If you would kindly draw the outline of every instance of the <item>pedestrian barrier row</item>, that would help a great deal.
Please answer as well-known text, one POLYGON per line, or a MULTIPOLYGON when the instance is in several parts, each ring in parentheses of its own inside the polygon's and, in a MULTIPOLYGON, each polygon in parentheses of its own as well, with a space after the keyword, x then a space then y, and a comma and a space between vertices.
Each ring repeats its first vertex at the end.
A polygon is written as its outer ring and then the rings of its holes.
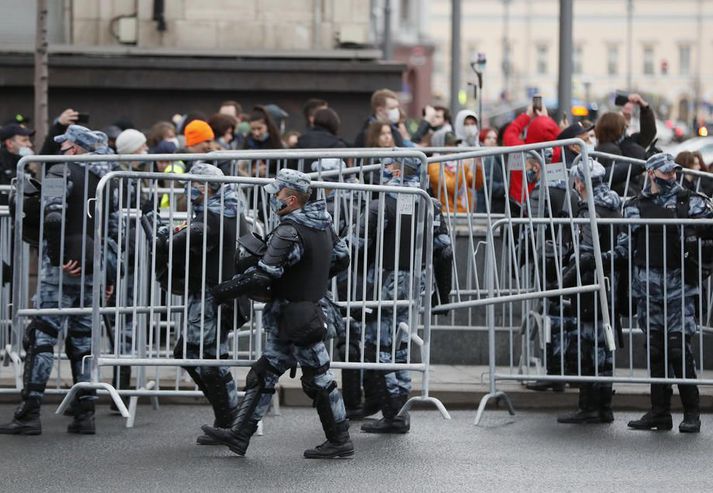
MULTIPOLYGON (((206 287, 207 264, 217 259, 220 274, 238 239, 248 233, 270 231, 277 222, 262 188, 270 179, 245 177, 214 177, 144 172, 115 172, 116 163, 205 159, 204 155, 166 155, 162 156, 76 156, 72 160, 82 164, 84 184, 96 181, 96 199, 89 194, 86 185, 80 211, 52 204, 65 195, 59 184, 72 170, 52 166, 67 158, 35 156, 31 161, 39 162, 43 179, 37 245, 48 245, 38 253, 38 285, 59 290, 58 303, 30 305, 26 280, 17 270, 30 263, 29 255, 15 265, 15 298, 13 326, 22 334, 29 321, 39 319, 51 323, 66 317, 68 334, 80 340, 89 328, 90 342, 82 357, 82 371, 87 371, 90 378, 74 378, 75 383, 57 412, 62 412, 77 394, 94 388, 109 393, 120 412, 133 424, 136 398, 146 396, 201 395, 196 390, 186 391, 180 369, 168 374, 167 367, 214 366, 251 366, 261 355, 264 342, 262 304, 253 302, 246 307, 218 307, 217 331, 211 336, 203 315, 211 304, 206 287), (235 191, 234 205, 240 218, 230 234, 222 215, 218 225, 217 248, 209 252, 207 238, 193 233, 208 224, 204 214, 202 225, 194 224, 195 209, 191 201, 179 198, 194 186, 214 186, 235 191), (47 244, 45 218, 49 210, 56 210, 61 224, 57 252, 47 244), (189 358, 188 326, 197 328, 198 353, 189 358), (173 250, 177 227, 188 230, 183 250, 173 250), (202 284, 198 290, 181 281, 190 272, 197 272, 202 284), (169 251, 161 259, 157 233, 163 226, 169 251), (78 233, 67 231, 69 213, 79 214, 72 222, 81 224, 78 233), (47 256, 57 256, 66 268, 49 269, 47 256), (129 388, 125 368, 135 368, 135 388, 129 388), (101 369, 118 368, 110 385, 101 369), (131 396, 131 414, 119 397, 131 396), (77 265, 66 266, 68 259, 78 259, 77 265), (193 257, 194 250, 203 252, 199 259, 193 257), (92 177, 94 169, 106 172, 92 177)), ((339 337, 328 342, 334 361, 331 367, 359 371, 390 370, 422 373, 421 395, 407 402, 404 411, 417 401, 433 402, 447 418, 446 408, 429 394, 430 317, 430 261, 433 233, 433 211, 430 198, 420 187, 412 188, 328 181, 313 184, 318 196, 330 203, 335 228, 353 253, 352 262, 345 275, 331 282, 332 309, 344 333, 337 335, 359 348, 357 354, 347 352, 340 357, 339 337), (389 273, 385 260, 384 219, 384 204, 394 197, 398 208, 395 227, 403 233, 395 245, 408 260, 408 270, 397 262, 389 273), (385 281, 390 275, 400 280, 389 293, 385 281), (365 347, 374 344, 379 360, 365 353, 365 347), (375 325, 375 336, 369 336, 364 326, 375 325), (405 352, 399 344, 385 344, 387 340, 404 342, 405 352)), ((289 153, 279 151, 264 153, 240 152, 220 157, 252 162, 291 158, 361 162, 338 172, 380 184, 385 162, 394 161, 404 170, 404 160, 426 161, 421 152, 398 151, 289 153)), ((23 244, 23 203, 17 205, 15 248, 23 244)), ((13 352, 22 358, 23 348, 16 338, 13 352)), ((225 212, 225 197, 212 205, 225 212)), ((18 195, 23 196, 23 183, 19 182, 18 195)), ((316 174, 331 172, 318 166, 316 174)))

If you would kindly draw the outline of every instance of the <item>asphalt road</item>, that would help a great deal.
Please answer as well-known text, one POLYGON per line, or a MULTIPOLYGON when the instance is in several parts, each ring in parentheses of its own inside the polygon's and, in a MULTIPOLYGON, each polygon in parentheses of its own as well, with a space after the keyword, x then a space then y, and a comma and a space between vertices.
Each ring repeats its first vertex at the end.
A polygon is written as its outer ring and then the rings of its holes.
MULTIPOLYGON (((311 491, 544 491, 713 491, 713 417, 704 415, 701 435, 684 435, 676 431, 680 415, 674 416, 676 426, 672 432, 638 432, 626 430, 626 421, 639 414, 618 412, 613 425, 557 425, 554 413, 523 412, 512 417, 502 411, 487 411, 480 427, 473 426, 474 411, 453 411, 453 421, 444 421, 435 411, 412 412, 412 432, 402 436, 379 436, 360 433, 357 426, 352 427, 356 456, 352 459, 317 461, 302 459, 302 450, 324 441, 315 410, 307 408, 282 408, 282 415, 265 418, 265 436, 254 437, 246 457, 241 458, 220 447, 200 447, 193 444, 201 423, 209 422, 209 407, 196 405, 165 405, 157 411, 141 405, 135 428, 126 430, 123 419, 111 416, 104 405, 97 418, 97 436, 73 436, 64 431, 70 418, 53 415, 51 405, 43 413, 43 435, 35 437, 0 436, 0 483, 3 492, 78 491, 311 491)), ((0 418, 10 417, 13 406, 4 404, 0 406, 0 418)))

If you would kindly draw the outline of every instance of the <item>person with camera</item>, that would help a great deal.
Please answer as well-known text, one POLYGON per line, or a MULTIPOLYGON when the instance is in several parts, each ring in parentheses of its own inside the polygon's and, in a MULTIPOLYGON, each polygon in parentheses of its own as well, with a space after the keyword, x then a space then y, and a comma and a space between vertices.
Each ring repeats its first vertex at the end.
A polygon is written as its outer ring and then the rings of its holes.
MULTIPOLYGON (((569 313, 577 319, 575 330, 579 330, 578 338, 576 333, 569 333, 569 344, 575 346, 579 356, 581 375, 611 376, 613 368, 613 353, 607 348, 598 295, 594 292, 570 296, 569 313)), ((574 217, 588 218, 590 214, 587 199, 590 194, 594 200, 596 218, 621 218, 622 199, 608 187, 604 180, 606 171, 600 163, 590 158, 586 164, 582 161, 572 169, 574 188, 579 199, 574 217), (589 166, 591 189, 587 186, 583 166, 589 166)), ((580 383, 578 409, 574 412, 558 417, 558 423, 611 423, 614 419, 611 406, 612 398, 612 383, 580 383)), ((595 280, 594 244, 590 224, 580 224, 578 230, 578 250, 573 250, 562 277, 562 288, 577 286, 578 268, 581 284, 593 284, 595 280)), ((615 291, 618 278, 617 266, 623 258, 620 250, 612 249, 618 237, 618 227, 601 223, 598 228, 600 250, 604 266, 604 275, 609 278, 609 286, 615 291)))
MULTIPOLYGON (((713 252, 713 236, 710 223, 706 222, 699 226, 631 224, 629 237, 624 237, 620 243, 627 255, 630 243, 633 266, 632 281, 632 293, 636 301, 639 328, 648 336, 646 346, 649 353, 651 378, 674 377, 694 381, 696 377, 695 362, 691 347, 692 339, 698 330, 695 315, 695 299, 699 293, 699 281, 702 269, 710 265, 713 252)), ((642 192, 624 205, 624 217, 634 219, 713 219, 713 203, 705 196, 683 188, 676 180, 676 172, 679 167, 670 154, 659 153, 646 160, 647 183, 642 192)), ((651 409, 639 419, 628 422, 630 428, 642 430, 672 430, 671 401, 672 392, 670 384, 651 383, 651 409)), ((678 384, 679 393, 684 410, 684 417, 679 427, 680 432, 700 432, 699 392, 695 383, 678 384)))
MULTIPOLYGON (((111 154, 105 134, 79 125, 70 125, 65 133, 54 138, 61 147, 61 151, 67 158, 67 162, 53 165, 48 171, 42 182, 43 208, 39 213, 43 215, 43 236, 41 270, 38 291, 34 301, 37 309, 92 307, 92 280, 94 218, 86 213, 86 203, 95 197, 100 178, 114 169, 114 164, 107 162, 73 162, 70 156, 90 154, 111 154)), ((24 333, 23 344, 26 354, 24 365, 22 399, 10 423, 0 426, 0 434, 41 435, 40 406, 54 361, 53 349, 66 323, 65 350, 68 356, 74 382, 87 382, 90 378, 89 365, 83 364, 83 357, 90 355, 92 326, 91 314, 75 315, 40 315, 33 318, 24 333)), ((66 429, 70 434, 95 434, 95 408, 96 392, 92 390, 80 390, 72 404, 73 420, 66 429)), ((108 272, 107 297, 113 292, 112 274, 108 272)))
POLYGON ((327 439, 324 443, 304 452, 304 458, 335 458, 353 456, 354 449, 350 438, 344 404, 330 369, 330 358, 323 340, 326 334, 325 317, 319 301, 325 296, 329 278, 348 267, 350 259, 347 244, 336 235, 324 200, 310 200, 311 182, 307 174, 291 169, 281 169, 273 181, 263 188, 268 192, 271 211, 279 217, 279 223, 268 237, 264 251, 256 266, 213 289, 213 296, 219 301, 227 301, 239 295, 247 295, 256 300, 266 301, 262 319, 267 335, 264 353, 252 366, 246 380, 245 393, 230 431, 203 425, 204 432, 239 455, 244 455, 260 420, 267 411, 279 377, 286 371, 300 365, 302 372, 302 389, 313 401, 327 439))

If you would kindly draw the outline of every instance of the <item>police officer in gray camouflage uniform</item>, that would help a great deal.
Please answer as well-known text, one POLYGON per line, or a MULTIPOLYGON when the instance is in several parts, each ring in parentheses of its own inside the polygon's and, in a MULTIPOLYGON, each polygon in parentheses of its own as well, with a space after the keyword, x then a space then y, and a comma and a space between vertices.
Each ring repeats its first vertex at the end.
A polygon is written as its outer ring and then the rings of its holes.
MULTIPOLYGON (((613 352, 607 348, 603 324, 599 309, 599 294, 583 293, 571 296, 571 315, 575 316, 576 328, 580 331, 566 334, 567 343, 578 353, 582 375, 611 376, 613 369, 613 352)), ((595 207, 596 218, 620 218, 622 201, 618 194, 610 189, 605 182, 605 168, 595 160, 589 159, 588 164, 592 187, 587 187, 583 168, 585 163, 581 162, 571 169, 576 193, 579 197, 575 218, 589 218, 588 197, 591 193, 595 207)), ((611 423, 614 419, 611 405, 613 392, 611 383, 584 382, 579 385, 579 397, 578 410, 558 417, 558 422, 575 424, 590 423, 611 423)), ((578 268, 581 284, 592 284, 595 280, 594 246, 590 224, 582 224, 578 226, 579 242, 579 251, 573 250, 562 280, 562 288, 577 286, 578 268)), ((604 275, 608 278, 611 291, 615 292, 618 279, 617 267, 623 252, 611 246, 617 244, 619 227, 603 224, 598 227, 599 243, 604 265, 604 275)))
MULTIPOLYGON (((694 380, 696 376, 691 340, 698 330, 695 315, 695 297, 699 294, 697 260, 699 251, 706 259, 713 249, 712 228, 709 222, 698 227, 684 226, 648 226, 641 224, 631 225, 631 238, 624 236, 619 246, 627 255, 630 241, 633 266, 632 294, 636 299, 639 326, 648 337, 651 377, 674 376, 694 380), (681 258, 682 237, 685 257, 681 258), (670 369, 667 373, 666 361, 670 369)), ((624 206, 624 217, 634 219, 654 219, 658 218, 679 219, 713 219, 713 205, 707 197, 685 189, 676 182, 677 165, 670 154, 659 153, 646 161, 647 184, 640 194, 624 206)), ((648 430, 669 430, 673 427, 670 409, 672 392, 670 384, 651 384, 651 409, 642 418, 628 422, 630 428, 648 430)), ((700 432, 699 392, 696 384, 679 384, 678 387, 684 410, 684 418, 679 427, 679 432, 700 432)))
MULTIPOLYGON (((99 179, 113 169, 114 165, 108 162, 72 162, 70 156, 84 154, 111 154, 105 134, 79 125, 70 125, 65 134, 55 137, 55 141, 61 144, 61 152, 68 157, 68 162, 54 165, 49 170, 44 180, 44 230, 40 282, 34 302, 37 309, 92 307, 92 276, 94 219, 86 213, 88 200, 94 198, 99 179), (86 256, 80 258, 83 247, 86 256)), ((89 368, 82 359, 90 354, 92 325, 91 314, 78 315, 42 315, 34 317, 26 329, 23 344, 26 353, 23 376, 22 402, 16 410, 12 421, 0 427, 0 434, 41 435, 40 406, 54 361, 53 349, 66 322, 65 350, 69 359, 74 383, 90 380, 89 368)), ((95 434, 95 390, 81 390, 72 405, 74 418, 66 431, 77 434, 95 434)))
MULTIPOLYGON (((227 339, 234 326, 233 303, 220 309, 220 305, 213 299, 212 288, 222 281, 233 277, 235 266, 235 247, 238 227, 245 233, 248 227, 240 208, 236 191, 231 184, 192 181, 187 184, 193 215, 192 222, 174 235, 172 241, 174 261, 183 264, 188 253, 188 270, 185 277, 188 284, 188 291, 185 342, 182 336, 177 341, 174 351, 175 358, 198 359, 224 359, 228 357, 227 339)), ((225 366, 186 366, 184 368, 210 403, 214 413, 214 426, 218 428, 230 428, 237 414, 238 404, 237 387, 229 368, 225 366)), ((220 169, 208 163, 196 162, 191 167, 190 174, 215 178, 225 176, 220 169)), ((196 439, 198 445, 215 445, 216 441, 203 434, 196 439)), ((239 323, 245 320, 238 317, 239 323)))
POLYGON ((252 367, 246 379, 245 395, 241 402, 231 430, 224 430, 204 425, 204 432, 239 455, 244 455, 260 420, 268 410, 275 385, 282 374, 299 363, 302 371, 302 387, 316 407, 327 441, 303 453, 306 458, 331 458, 352 456, 354 452, 342 398, 329 368, 330 358, 323 341, 326 332, 324 314, 319 302, 325 295, 329 278, 349 265, 349 254, 346 244, 334 232, 331 216, 327 213, 324 200, 309 201, 312 182, 306 174, 290 169, 281 169, 273 182, 264 187, 270 195, 270 208, 281 220, 268 238, 266 251, 256 266, 216 287, 212 294, 219 300, 227 300, 243 294, 267 301, 263 313, 263 322, 267 335, 264 353, 252 367))

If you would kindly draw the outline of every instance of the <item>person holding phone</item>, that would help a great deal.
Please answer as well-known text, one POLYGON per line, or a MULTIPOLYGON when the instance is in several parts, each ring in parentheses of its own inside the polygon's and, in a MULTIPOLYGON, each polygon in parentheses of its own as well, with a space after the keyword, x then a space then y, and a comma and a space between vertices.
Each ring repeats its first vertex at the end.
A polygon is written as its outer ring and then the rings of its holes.
MULTIPOLYGON (((80 112, 77 111, 71 108, 67 108, 55 119, 50 127, 47 135, 40 150, 39 154, 44 155, 55 155, 60 154, 60 145, 55 142, 54 138, 61 135, 65 134, 69 126, 75 124, 80 124, 79 120, 80 112)), ((85 113, 85 118, 88 119, 88 115, 85 113)))
MULTIPOLYGON (((595 125, 595 132, 598 144, 595 150, 599 152, 643 160, 647 160, 647 153, 646 148, 651 145, 656 135, 655 115, 646 101, 637 93, 626 95, 627 104, 638 105, 640 109, 640 119, 641 131, 628 135, 629 124, 624 113, 628 111, 626 104, 623 112, 609 112, 602 115, 595 125)), ((644 166, 626 163, 618 163, 614 160, 602 157, 600 161, 607 170, 607 179, 611 178, 611 188, 621 195, 634 195, 641 191, 643 183, 644 166)), ((623 102, 620 97, 619 102, 623 102)))

